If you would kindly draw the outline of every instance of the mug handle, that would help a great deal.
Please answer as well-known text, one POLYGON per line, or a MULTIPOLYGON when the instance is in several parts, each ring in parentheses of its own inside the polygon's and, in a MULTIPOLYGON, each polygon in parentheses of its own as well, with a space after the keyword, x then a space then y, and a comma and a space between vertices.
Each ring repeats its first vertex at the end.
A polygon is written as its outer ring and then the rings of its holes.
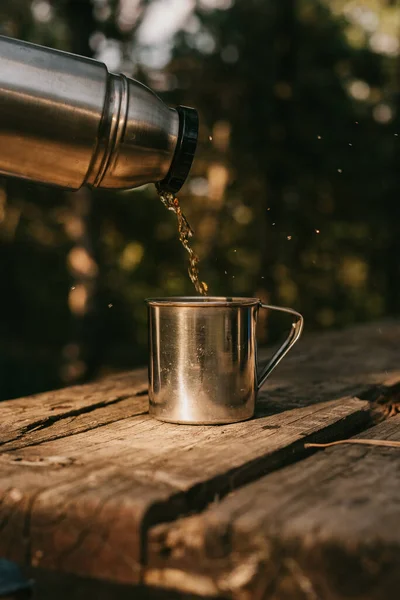
POLYGON ((270 374, 298 340, 302 332, 304 324, 304 318, 300 313, 288 308, 269 305, 260 302, 260 308, 275 310, 290 314, 296 319, 292 324, 291 330, 285 341, 273 356, 265 367, 260 376, 257 376, 257 389, 259 390, 270 374))

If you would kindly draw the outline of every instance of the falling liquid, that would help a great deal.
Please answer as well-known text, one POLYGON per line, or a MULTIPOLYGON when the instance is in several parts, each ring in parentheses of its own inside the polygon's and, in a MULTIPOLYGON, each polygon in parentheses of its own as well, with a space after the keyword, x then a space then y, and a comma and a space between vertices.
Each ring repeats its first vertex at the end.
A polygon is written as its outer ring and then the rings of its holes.
POLYGON ((192 248, 189 243, 190 238, 193 236, 193 232, 186 218, 181 209, 178 198, 173 193, 163 190, 156 185, 159 197, 168 210, 172 211, 177 215, 179 238, 181 243, 189 255, 189 268, 188 270, 189 276, 197 292, 202 295, 207 295, 208 289, 208 285, 199 279, 199 271, 198 267, 199 259, 197 255, 192 248))

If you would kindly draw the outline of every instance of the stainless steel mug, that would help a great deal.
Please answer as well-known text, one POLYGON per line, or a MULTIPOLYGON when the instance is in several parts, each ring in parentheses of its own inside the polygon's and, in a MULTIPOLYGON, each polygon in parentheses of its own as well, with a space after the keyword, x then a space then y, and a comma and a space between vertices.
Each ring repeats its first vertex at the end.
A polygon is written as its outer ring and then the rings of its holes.
POLYGON ((172 297, 146 300, 149 313, 149 396, 150 414, 161 421, 186 424, 220 424, 237 422, 251 418, 254 414, 257 393, 269 375, 300 337, 303 327, 303 316, 292 309, 266 305, 256 298, 194 297, 172 297), (287 313, 292 316, 292 325, 289 335, 261 373, 257 375, 257 359, 256 326, 259 308, 287 313))

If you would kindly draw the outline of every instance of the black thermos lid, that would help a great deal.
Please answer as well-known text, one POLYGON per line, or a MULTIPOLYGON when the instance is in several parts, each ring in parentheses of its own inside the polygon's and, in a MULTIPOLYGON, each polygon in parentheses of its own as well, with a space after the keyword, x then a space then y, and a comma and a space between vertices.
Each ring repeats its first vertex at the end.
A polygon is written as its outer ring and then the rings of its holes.
POLYGON ((193 160, 197 144, 199 124, 198 114, 196 110, 192 108, 178 105, 177 110, 179 117, 179 126, 178 139, 173 159, 169 170, 165 178, 157 184, 161 190, 176 193, 183 185, 189 173, 193 160))

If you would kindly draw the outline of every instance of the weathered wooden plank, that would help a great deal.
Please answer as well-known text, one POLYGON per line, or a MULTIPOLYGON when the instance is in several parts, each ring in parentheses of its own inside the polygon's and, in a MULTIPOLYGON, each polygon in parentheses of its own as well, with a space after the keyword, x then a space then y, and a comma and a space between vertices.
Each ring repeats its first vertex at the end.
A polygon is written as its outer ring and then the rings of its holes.
MULTIPOLYGON (((366 392, 385 383, 390 384, 400 371, 398 357, 398 340, 400 336, 400 321, 387 321, 385 322, 360 325, 343 331, 306 335, 265 384, 259 398, 257 415, 269 415, 276 411, 281 412, 283 404, 288 409, 325 401, 344 396, 368 397, 366 392)), ((77 386, 1 403, 0 408, 0 449, 4 451, 18 448, 92 429, 116 420, 146 413, 148 405, 147 391, 147 371, 144 369, 111 377, 85 386, 77 386)), ((261 358, 266 358, 270 352, 266 350, 260 352, 261 358)))
MULTIPOLYGON (((380 385, 386 378, 386 385, 393 385, 397 380, 400 372, 399 355, 400 321, 388 321, 388 322, 364 324, 352 327, 346 330, 309 334, 304 337, 267 383, 260 400, 261 407, 272 410, 275 402, 285 402, 286 407, 290 408, 312 402, 319 402, 345 395, 371 398, 367 391, 376 385, 380 385), (296 390, 298 394, 291 394, 292 389, 296 390)), ((261 356, 266 356, 262 351, 261 356)))
POLYGON ((0 553, 12 559, 52 569, 93 577, 102 577, 121 582, 139 582, 143 535, 149 525, 200 509, 210 501, 247 481, 302 455, 304 451, 302 441, 333 439, 339 433, 346 434, 362 426, 368 417, 366 410, 368 403, 357 399, 347 398, 314 406, 300 408, 226 427, 196 428, 163 424, 147 417, 124 419, 100 428, 2 454, 0 458, 0 553))
POLYGON ((363 395, 367 389, 385 384, 387 378, 396 379, 399 324, 387 323, 356 328, 352 331, 309 337, 268 383, 263 391, 255 421, 220 427, 196 427, 169 425, 152 420, 144 413, 148 398, 139 395, 144 389, 143 374, 126 375, 88 386, 72 388, 34 397, 0 404, 0 423, 7 424, 15 417, 12 427, 4 426, 0 458, 0 553, 12 559, 48 569, 130 583, 140 581, 144 539, 149 526, 202 508, 212 500, 261 475, 303 456, 303 441, 328 441, 362 428, 368 420, 368 403, 347 395, 349 391, 363 395), (335 374, 329 383, 326 379, 329 370, 335 374), (377 352, 380 358, 373 363, 372 358, 377 352))
POLYGON ((44 440, 53 439, 75 432, 89 430, 119 419, 146 413, 148 409, 147 388, 147 370, 141 369, 136 371, 113 376, 97 382, 44 393, 33 396, 2 402, 0 406, 0 450, 37 444, 44 440))
MULTIPOLYGON (((97 600, 201 600, 203 597, 196 594, 176 592, 155 587, 140 585, 135 586, 112 583, 103 580, 89 579, 35 568, 25 569, 27 575, 33 582, 34 598, 41 600, 86 600, 90 599, 97 600)), ((206 600, 221 600, 220 597, 212 598, 206 600)))
MULTIPOLYGON (((398 321, 358 326, 345 331, 308 335, 297 346, 298 350, 286 359, 265 386, 260 398, 261 412, 267 401, 271 413, 275 401, 284 397, 288 408, 306 403, 328 400, 341 395, 360 395, 367 386, 381 383, 384 372, 398 369, 397 342, 400 332, 398 321), (311 388, 313 395, 311 399, 307 394, 311 388)), ((145 369, 108 378, 102 381, 83 386, 77 386, 1 403, 1 414, 4 420, 0 424, 0 443, 24 435, 23 445, 28 443, 27 433, 50 425, 63 419, 107 408, 112 405, 144 393, 147 388, 147 373, 145 369)), ((147 398, 138 401, 138 410, 146 409, 147 398)), ((96 427, 101 413, 99 412, 95 421, 96 427)), ((268 351, 259 353, 266 356, 268 351)))
MULTIPOLYGON (((214 595, 242 600, 267 598, 271 600, 319 599, 340 600, 385 600, 398 597, 400 586, 400 450, 395 448, 347 445, 320 451, 307 459, 269 475, 232 493, 219 503, 215 503, 201 514, 150 529, 145 581, 149 584, 214 595)), ((378 425, 359 436, 365 438, 400 440, 400 415, 378 425)))

